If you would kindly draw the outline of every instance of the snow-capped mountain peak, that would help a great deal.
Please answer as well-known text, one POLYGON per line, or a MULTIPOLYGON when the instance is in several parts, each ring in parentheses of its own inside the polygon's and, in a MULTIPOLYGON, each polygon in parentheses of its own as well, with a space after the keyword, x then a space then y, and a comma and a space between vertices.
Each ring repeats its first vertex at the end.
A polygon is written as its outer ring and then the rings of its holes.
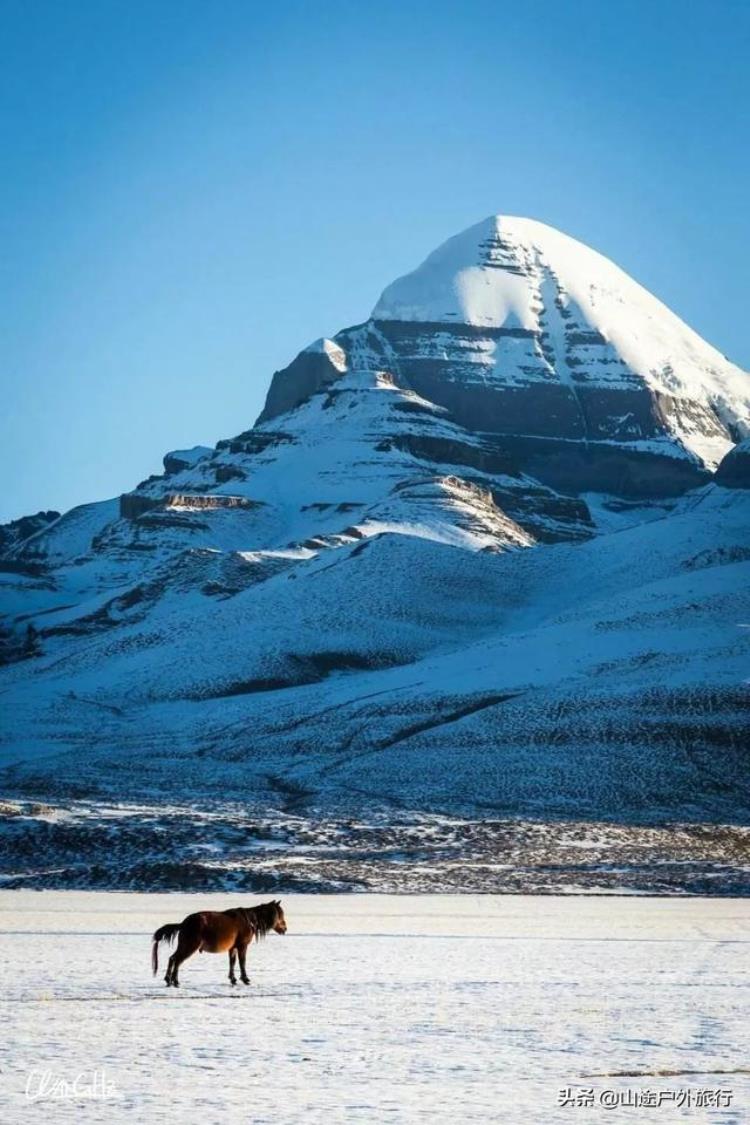
MULTIPOLYGON (((442 244, 418 268, 387 287, 373 310, 372 321, 433 325, 456 325, 488 330, 484 348, 473 356, 486 380, 513 387, 555 383, 606 394, 645 391, 670 434, 709 467, 714 467, 735 441, 750 429, 750 376, 732 364, 659 301, 612 262, 580 242, 536 220, 498 215, 488 218, 442 244), (680 401, 689 404, 683 409, 671 407, 680 401)), ((627 424, 614 437, 628 440, 627 424)), ((632 437, 649 437, 633 425, 632 437)), ((619 421, 628 423, 626 403, 619 421)))

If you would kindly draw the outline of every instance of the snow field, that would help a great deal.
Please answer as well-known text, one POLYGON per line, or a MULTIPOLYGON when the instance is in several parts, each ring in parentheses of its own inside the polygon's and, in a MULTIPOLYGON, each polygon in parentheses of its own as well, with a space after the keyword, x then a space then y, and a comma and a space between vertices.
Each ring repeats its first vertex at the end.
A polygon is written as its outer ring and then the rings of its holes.
POLYGON ((228 1122, 445 1122, 474 1118, 515 1124, 604 1120, 739 1122, 748 1120, 747 1021, 749 993, 750 901, 740 900, 454 896, 283 896, 290 932, 250 950, 251 988, 230 988, 225 955, 198 955, 183 966, 181 990, 168 990, 149 974, 149 936, 155 927, 200 908, 220 909, 240 901, 225 895, 158 895, 23 891, 0 893, 0 1056, 0 1118, 5 1122, 217 1121, 228 1122), (732 1093, 728 1108, 579 1109, 557 1105, 563 1088, 655 1091, 721 1089, 732 1093), (25 1089, 31 1072, 72 1080, 106 1082, 108 1096, 27 1100, 25 1089))

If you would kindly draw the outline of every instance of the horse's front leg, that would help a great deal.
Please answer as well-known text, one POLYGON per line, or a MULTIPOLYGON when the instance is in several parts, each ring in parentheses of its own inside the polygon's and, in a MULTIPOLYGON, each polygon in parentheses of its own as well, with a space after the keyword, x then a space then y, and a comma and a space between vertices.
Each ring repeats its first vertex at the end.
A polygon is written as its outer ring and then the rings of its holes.
POLYGON ((238 946, 238 951, 240 970, 240 976, 244 985, 249 985, 250 981, 247 975, 246 968, 246 961, 247 943, 238 946))
POLYGON ((236 985, 237 982, 235 974, 235 961, 237 954, 237 950, 233 948, 229 950, 229 979, 232 985, 236 985))

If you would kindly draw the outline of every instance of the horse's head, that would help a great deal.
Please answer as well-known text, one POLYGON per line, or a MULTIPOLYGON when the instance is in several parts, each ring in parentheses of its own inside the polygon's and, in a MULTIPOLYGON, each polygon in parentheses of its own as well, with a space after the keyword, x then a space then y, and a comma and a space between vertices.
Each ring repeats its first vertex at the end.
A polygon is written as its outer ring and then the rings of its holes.
POLYGON ((272 905, 275 907, 275 919, 272 926, 273 930, 278 934, 285 934, 287 931, 287 926, 283 910, 279 899, 274 901, 272 905))

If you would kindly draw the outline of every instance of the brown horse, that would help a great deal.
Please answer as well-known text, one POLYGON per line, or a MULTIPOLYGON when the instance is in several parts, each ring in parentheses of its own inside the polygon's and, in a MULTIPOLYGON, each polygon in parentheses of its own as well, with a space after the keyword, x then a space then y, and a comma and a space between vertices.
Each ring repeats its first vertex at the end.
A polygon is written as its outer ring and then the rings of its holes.
POLYGON ((237 983, 234 971, 236 957, 239 961, 241 981, 249 985, 245 963, 247 947, 253 939, 260 940, 271 930, 279 934, 286 933, 287 927, 280 901, 276 900, 251 908, 235 908, 220 912, 206 911, 191 914, 180 923, 169 923, 159 928, 153 935, 152 964, 154 976, 158 971, 158 947, 161 942, 171 943, 178 936, 177 948, 170 957, 165 978, 167 986, 179 987, 178 972, 179 966, 196 951, 216 953, 227 951, 229 956, 229 980, 233 986, 237 983))

